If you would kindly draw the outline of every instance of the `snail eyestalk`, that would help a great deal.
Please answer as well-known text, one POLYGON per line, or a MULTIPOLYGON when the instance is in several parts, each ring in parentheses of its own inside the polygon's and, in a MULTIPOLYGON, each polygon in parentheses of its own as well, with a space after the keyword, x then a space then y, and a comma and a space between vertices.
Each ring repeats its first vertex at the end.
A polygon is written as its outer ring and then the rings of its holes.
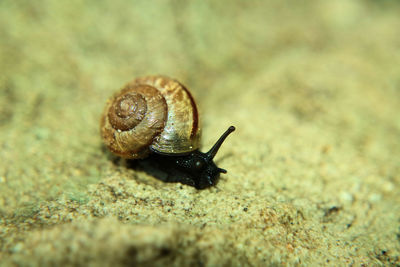
MULTIPOLYGON (((230 126, 222 135, 213 146, 206 154, 208 159, 211 160, 213 159, 218 151, 222 144, 225 140, 229 134, 231 134, 234 130, 235 132, 235 128, 234 126, 230 126)), ((226 169, 225 172, 221 171, 221 172, 226 173, 226 169)))
POLYGON ((221 173, 225 173, 226 175, 227 171, 227 170, 220 168, 216 169, 221 173))

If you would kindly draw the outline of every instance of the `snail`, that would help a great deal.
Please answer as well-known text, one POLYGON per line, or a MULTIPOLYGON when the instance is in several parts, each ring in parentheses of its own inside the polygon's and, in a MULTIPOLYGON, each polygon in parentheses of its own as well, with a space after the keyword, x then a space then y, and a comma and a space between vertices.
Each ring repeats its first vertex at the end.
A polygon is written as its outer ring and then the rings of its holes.
POLYGON ((217 167, 213 159, 227 136, 235 130, 234 125, 228 128, 209 151, 205 153, 199 151, 201 133, 199 121, 199 116, 195 101, 187 88, 177 81, 163 76, 149 76, 135 79, 127 84, 108 100, 101 121, 101 135, 105 145, 112 153, 126 159, 143 159, 151 157, 156 165, 165 169, 172 178, 166 181, 173 182, 179 182, 193 186, 198 189, 203 189, 215 185, 218 180, 220 173, 227 173, 225 169, 217 167))

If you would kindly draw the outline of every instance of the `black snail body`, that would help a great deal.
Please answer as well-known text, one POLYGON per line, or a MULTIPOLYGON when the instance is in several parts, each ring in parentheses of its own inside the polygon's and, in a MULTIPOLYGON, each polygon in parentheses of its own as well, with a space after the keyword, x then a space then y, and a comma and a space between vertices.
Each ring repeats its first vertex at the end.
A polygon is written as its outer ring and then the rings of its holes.
POLYGON ((129 83, 119 92, 109 99, 101 120, 101 132, 105 145, 116 155, 128 159, 143 159, 167 174, 167 178, 161 179, 170 182, 179 182, 202 189, 215 185, 218 180, 220 173, 226 173, 226 170, 217 167, 213 160, 220 147, 228 135, 234 131, 236 127, 230 126, 209 151, 205 153, 199 151, 200 138, 201 134, 197 108, 194 100, 189 91, 180 83, 172 79, 161 76, 151 76, 136 79, 129 83))

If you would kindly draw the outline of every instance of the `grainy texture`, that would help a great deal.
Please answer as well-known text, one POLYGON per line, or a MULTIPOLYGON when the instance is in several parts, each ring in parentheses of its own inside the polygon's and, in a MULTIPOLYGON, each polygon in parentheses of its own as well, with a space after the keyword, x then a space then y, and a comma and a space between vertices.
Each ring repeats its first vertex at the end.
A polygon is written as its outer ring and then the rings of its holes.
POLYGON ((396 266, 400 265, 400 27, 400 5, 395 1, 178 1, 22 1, 2 0, 0 7, 0 266, 38 265, 129 266, 135 264, 189 266, 241 265, 266 266, 396 266), (198 103, 203 132, 203 150, 207 150, 230 124, 237 127, 217 155, 218 166, 228 170, 216 187, 200 191, 188 186, 164 183, 110 155, 102 145, 99 132, 99 121, 106 99, 126 81, 148 74, 161 74, 176 78, 190 88, 198 103))

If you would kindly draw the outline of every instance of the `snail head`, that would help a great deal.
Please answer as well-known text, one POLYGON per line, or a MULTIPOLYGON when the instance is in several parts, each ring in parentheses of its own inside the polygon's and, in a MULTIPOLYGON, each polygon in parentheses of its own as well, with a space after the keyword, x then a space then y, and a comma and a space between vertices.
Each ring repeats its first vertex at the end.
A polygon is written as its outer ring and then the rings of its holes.
POLYGON ((219 149, 229 134, 235 130, 235 126, 230 126, 221 136, 209 151, 205 153, 201 152, 198 150, 194 151, 186 156, 176 157, 174 164, 180 169, 185 172, 189 173, 193 177, 195 177, 194 183, 195 182, 194 186, 198 189, 203 189, 215 185, 219 177, 220 173, 226 173, 228 172, 224 169, 217 167, 213 160, 219 149))

